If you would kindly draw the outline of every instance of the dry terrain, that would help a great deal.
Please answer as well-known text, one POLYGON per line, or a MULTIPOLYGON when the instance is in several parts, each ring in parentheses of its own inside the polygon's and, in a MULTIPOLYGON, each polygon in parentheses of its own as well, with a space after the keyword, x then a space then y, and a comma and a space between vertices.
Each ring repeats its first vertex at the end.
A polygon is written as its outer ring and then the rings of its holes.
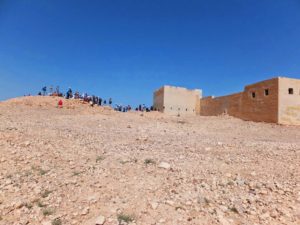
POLYGON ((64 100, 64 109, 55 108, 59 98, 45 97, 24 97, 0 103, 0 225, 90 225, 103 224, 108 225, 129 224, 143 225, 228 224, 300 224, 300 127, 248 122, 229 117, 169 117, 159 113, 118 113, 104 107, 93 107, 74 100, 64 100))

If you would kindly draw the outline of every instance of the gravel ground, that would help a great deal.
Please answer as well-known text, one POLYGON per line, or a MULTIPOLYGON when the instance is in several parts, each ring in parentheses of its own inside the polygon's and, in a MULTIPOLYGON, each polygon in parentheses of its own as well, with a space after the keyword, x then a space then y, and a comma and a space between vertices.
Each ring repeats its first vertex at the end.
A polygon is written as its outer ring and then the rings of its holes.
POLYGON ((58 98, 48 97, 24 97, 0 103, 0 225, 23 225, 27 224, 42 225, 78 224, 87 225, 104 225, 134 224, 138 225, 235 224, 300 224, 300 127, 248 122, 229 117, 171 117, 155 112, 142 114, 137 112, 123 113, 114 112, 107 107, 91 107, 76 100, 64 100, 64 109, 55 108, 58 98))

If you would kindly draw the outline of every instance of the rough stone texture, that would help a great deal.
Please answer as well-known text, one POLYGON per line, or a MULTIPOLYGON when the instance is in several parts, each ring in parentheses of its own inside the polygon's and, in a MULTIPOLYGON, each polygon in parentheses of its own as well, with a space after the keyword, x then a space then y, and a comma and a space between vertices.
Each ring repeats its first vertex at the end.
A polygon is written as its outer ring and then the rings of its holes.
POLYGON ((300 125, 300 81, 299 79, 279 78, 279 119, 278 123, 282 124, 295 125, 300 125), (293 94, 289 94, 288 90, 290 89, 288 88, 293 88, 293 94))
POLYGON ((161 112, 163 112, 169 115, 195 115, 200 113, 199 108, 199 104, 200 104, 199 100, 202 96, 201 90, 189 90, 185 88, 168 86, 163 86, 163 87, 154 92, 153 103, 154 108, 161 112))
POLYGON ((243 92, 231 95, 214 98, 215 97, 208 97, 200 99, 200 115, 209 116, 225 114, 246 120, 261 122, 267 122, 292 125, 300 125, 300 80, 287 78, 283 78, 279 77, 264 81, 251 85, 246 86, 243 92), (294 95, 289 94, 288 89, 293 87, 294 95), (251 95, 255 92, 255 98, 251 95), (268 90, 268 95, 264 92, 268 90))
POLYGON ((100 107, 93 107, 74 100, 64 100, 64 109, 55 108, 59 98, 43 97, 27 97, 0 103, 0 225, 34 225, 49 224, 58 219, 62 224, 79 225, 93 224, 100 215, 105 217, 105 225, 117 225, 121 215, 134 221, 128 224, 145 225, 154 225, 261 224, 300 224, 300 131, 298 127, 249 122, 227 116, 213 117, 192 116, 183 118, 174 117, 155 112, 145 113, 142 118, 138 112, 119 113, 100 107), (159 162, 167 162, 172 166, 168 170, 159 168, 159 162), (156 163, 147 164, 145 159, 150 159, 156 163))
POLYGON ((271 122, 276 123, 278 120, 278 78, 273 79, 246 86, 244 92, 239 93, 227 96, 220 97, 214 98, 210 97, 201 99, 200 101, 201 109, 201 115, 207 116, 218 115, 222 114, 222 113, 246 120, 249 120, 259 122, 271 122), (265 90, 269 90, 269 94, 267 97, 265 94, 265 90), (252 93, 255 93, 255 98, 253 98, 252 93))

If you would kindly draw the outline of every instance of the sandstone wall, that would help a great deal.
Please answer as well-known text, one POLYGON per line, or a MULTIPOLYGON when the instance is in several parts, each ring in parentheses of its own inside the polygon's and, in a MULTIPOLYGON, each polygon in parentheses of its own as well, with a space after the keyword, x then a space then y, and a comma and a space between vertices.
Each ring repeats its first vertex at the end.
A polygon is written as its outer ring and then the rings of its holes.
POLYGON ((240 110, 241 102, 240 104, 241 98, 241 93, 225 96, 215 98, 211 96, 210 97, 202 98, 200 101, 200 114, 204 116, 215 116, 223 114, 228 114, 230 115, 239 117, 240 115, 240 110))
POLYGON ((278 92, 278 78, 263 81, 252 85, 246 86, 244 91, 242 95, 241 105, 241 109, 240 114, 242 119, 260 122, 269 122, 278 123, 278 101, 279 97, 278 92), (251 95, 255 92, 255 98, 251 95), (268 90, 268 95, 265 94, 266 90, 268 90))
POLYGON ((154 93, 154 108, 161 109, 163 110, 159 110, 170 115, 194 115, 198 113, 199 115, 199 100, 201 96, 202 95, 200 90, 189 90, 185 88, 168 86, 165 86, 154 93))
POLYGON ((154 109, 159 111, 162 112, 164 111, 164 89, 163 87, 154 92, 153 99, 153 105, 154 109))
POLYGON ((278 122, 278 78, 273 79, 257 83, 252 85, 246 86, 244 92, 239 93, 231 95, 220 97, 215 98, 211 97, 204 98, 200 100, 200 114, 208 116, 211 115, 219 115, 225 113, 232 116, 240 118, 246 120, 261 122, 278 122))
POLYGON ((283 78, 279 78, 279 123, 281 124, 294 125, 300 125, 300 80, 298 79, 283 78), (292 95, 289 91, 291 87, 293 91, 292 95))

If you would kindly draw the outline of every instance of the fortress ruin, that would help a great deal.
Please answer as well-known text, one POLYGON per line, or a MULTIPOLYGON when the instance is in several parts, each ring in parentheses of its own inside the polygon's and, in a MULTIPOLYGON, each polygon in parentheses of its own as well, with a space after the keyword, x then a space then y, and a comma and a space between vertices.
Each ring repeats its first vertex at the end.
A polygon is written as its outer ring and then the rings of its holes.
POLYGON ((202 97, 202 91, 197 89, 195 90, 189 90, 185 88, 168 86, 164 86, 156 91, 154 92, 153 107, 157 110, 172 115, 191 115, 214 116, 225 114, 239 118, 244 120, 248 120, 258 122, 265 122, 290 125, 300 125, 300 79, 295 79, 282 77, 278 77, 246 86, 242 92, 220 97, 215 97, 211 96, 207 97, 202 97))

